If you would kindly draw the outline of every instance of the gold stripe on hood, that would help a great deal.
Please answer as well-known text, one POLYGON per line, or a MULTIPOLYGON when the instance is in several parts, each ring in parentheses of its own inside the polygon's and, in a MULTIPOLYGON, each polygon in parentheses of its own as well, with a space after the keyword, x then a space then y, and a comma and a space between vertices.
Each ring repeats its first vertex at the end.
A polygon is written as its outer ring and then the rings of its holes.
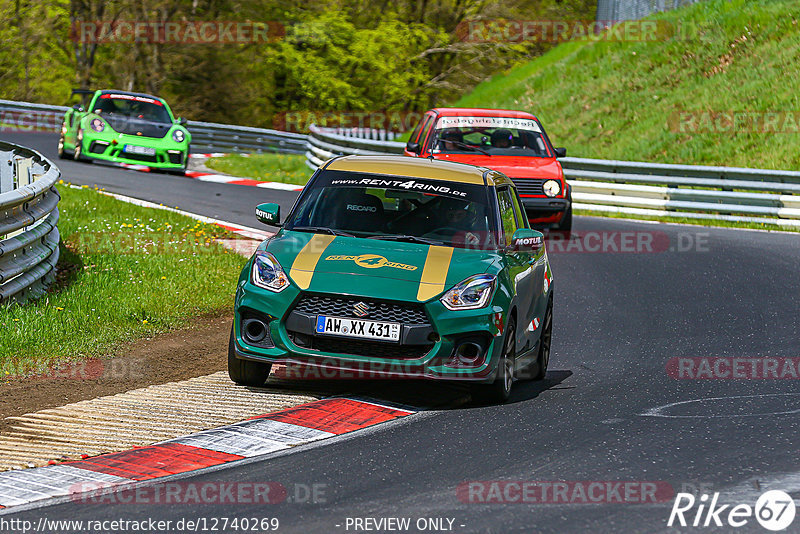
POLYGON ((452 247, 430 246, 428 251, 421 278, 417 298, 418 301, 425 301, 435 296, 444 290, 446 280, 449 267, 454 250, 452 247))
POLYGON ((328 235, 314 234, 302 249, 296 257, 290 269, 290 276, 300 289, 305 290, 310 286, 317 263, 327 247, 329 246, 336 236, 328 235))

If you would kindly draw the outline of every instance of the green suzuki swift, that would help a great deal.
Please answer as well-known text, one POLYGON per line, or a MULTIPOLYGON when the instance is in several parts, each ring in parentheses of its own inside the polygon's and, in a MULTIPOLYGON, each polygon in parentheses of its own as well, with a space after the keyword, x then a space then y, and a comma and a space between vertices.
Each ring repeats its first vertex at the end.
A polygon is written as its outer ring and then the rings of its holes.
POLYGON ((515 378, 543 379, 549 362, 553 303, 552 276, 542 234, 531 229, 513 182, 500 172, 464 164, 400 156, 348 156, 330 160, 314 174, 283 223, 278 204, 260 204, 255 211, 260 222, 281 228, 275 235, 262 243, 244 268, 238 282, 228 362, 230 377, 237 383, 252 386, 264 385, 273 364, 315 371, 315 376, 330 378, 406 378, 469 382, 475 396, 489 402, 507 401, 515 378))

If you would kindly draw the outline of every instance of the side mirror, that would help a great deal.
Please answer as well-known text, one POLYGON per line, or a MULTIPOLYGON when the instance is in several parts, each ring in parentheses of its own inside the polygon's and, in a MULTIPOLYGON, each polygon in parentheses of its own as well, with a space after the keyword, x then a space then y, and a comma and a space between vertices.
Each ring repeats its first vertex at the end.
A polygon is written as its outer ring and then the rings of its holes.
POLYGON ((257 206, 255 212, 257 219, 264 224, 280 227, 280 205, 273 203, 265 203, 257 206))
POLYGON ((544 244, 544 235, 539 231, 523 228, 515 231, 512 237, 512 247, 514 250, 529 251, 539 250, 544 244))
POLYGON ((564 147, 556 147, 555 149, 554 147, 556 157, 559 158, 566 157, 567 153, 567 149, 564 147))
POLYGON ((414 153, 419 154, 421 149, 420 144, 416 142, 413 142, 409 141, 406 145, 406 151, 414 153))
POLYGON ((185 118, 183 117, 179 117, 177 123, 183 126, 185 126, 188 122, 189 121, 185 118))

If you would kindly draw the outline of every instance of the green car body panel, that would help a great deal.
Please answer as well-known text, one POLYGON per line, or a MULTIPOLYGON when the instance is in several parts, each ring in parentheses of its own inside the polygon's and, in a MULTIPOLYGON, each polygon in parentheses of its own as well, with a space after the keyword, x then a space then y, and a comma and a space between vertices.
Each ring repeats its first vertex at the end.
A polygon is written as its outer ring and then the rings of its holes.
POLYGON ((64 157, 69 154, 80 160, 100 160, 112 162, 144 165, 153 168, 174 171, 184 171, 187 165, 191 136, 181 120, 175 118, 166 101, 151 95, 109 90, 99 90, 94 93, 86 110, 79 108, 72 108, 65 113, 59 141, 59 156, 64 157), (110 114, 102 110, 115 101, 150 107, 155 113, 151 115, 130 115, 110 114), (126 152, 134 149, 138 152, 126 152))
MULTIPOLYGON (((513 316, 516 324, 516 346, 521 362, 536 353, 542 324, 552 293, 552 277, 545 247, 518 250, 511 247, 473 248, 326 234, 282 228, 277 234, 263 242, 241 272, 236 291, 232 346, 236 358, 267 363, 288 363, 339 370, 346 379, 346 371, 364 372, 368 376, 421 378, 489 383, 495 379, 503 348, 503 334, 513 316), (428 334, 428 343, 417 357, 402 356, 392 357, 391 348, 375 355, 353 352, 331 352, 298 344, 292 333, 299 329, 295 310, 301 297, 318 296, 350 302, 389 303, 423 309, 427 323, 421 331, 428 334), (496 286, 489 301, 481 308, 451 310, 439 299, 454 286, 475 275, 496 276, 496 286), (277 260, 288 277, 289 286, 277 293, 258 286, 253 281, 254 260, 260 252, 267 252, 277 260), (271 342, 269 348, 250 343, 244 337, 243 319, 255 314, 268 323, 271 342), (476 365, 460 365, 454 359, 454 349, 465 340, 478 340, 485 352, 476 365)), ((504 176, 481 168, 478 173, 493 173, 491 190, 498 185, 512 189, 514 184, 504 176)), ((295 214, 309 189, 315 188, 315 179, 326 170, 324 165, 314 176, 294 207, 295 214)), ((314 319, 312 311, 306 330, 307 335, 314 319)), ((430 161, 430 165, 463 165, 430 161)), ((408 161, 412 158, 386 156, 408 161)), ((414 176, 410 168, 405 176, 414 176)))

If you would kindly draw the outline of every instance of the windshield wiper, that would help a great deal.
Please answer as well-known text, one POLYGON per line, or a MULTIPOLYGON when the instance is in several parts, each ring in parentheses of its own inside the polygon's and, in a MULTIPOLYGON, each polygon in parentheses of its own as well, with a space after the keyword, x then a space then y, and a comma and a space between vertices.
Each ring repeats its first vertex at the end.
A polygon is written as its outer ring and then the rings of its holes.
POLYGON ((299 226, 297 227, 292 227, 291 230, 294 231, 308 232, 321 233, 325 233, 336 236, 355 237, 354 235, 349 233, 327 227, 313 226, 299 226))
POLYGON ((472 145, 459 141, 447 139, 439 139, 440 142, 449 143, 455 144, 455 145, 478 151, 488 156, 492 155, 487 151, 474 145, 472 145))
POLYGON ((375 239, 393 241, 404 241, 423 244, 436 245, 442 245, 443 241, 432 239, 425 238, 409 235, 378 235, 366 237, 368 239, 375 239))

